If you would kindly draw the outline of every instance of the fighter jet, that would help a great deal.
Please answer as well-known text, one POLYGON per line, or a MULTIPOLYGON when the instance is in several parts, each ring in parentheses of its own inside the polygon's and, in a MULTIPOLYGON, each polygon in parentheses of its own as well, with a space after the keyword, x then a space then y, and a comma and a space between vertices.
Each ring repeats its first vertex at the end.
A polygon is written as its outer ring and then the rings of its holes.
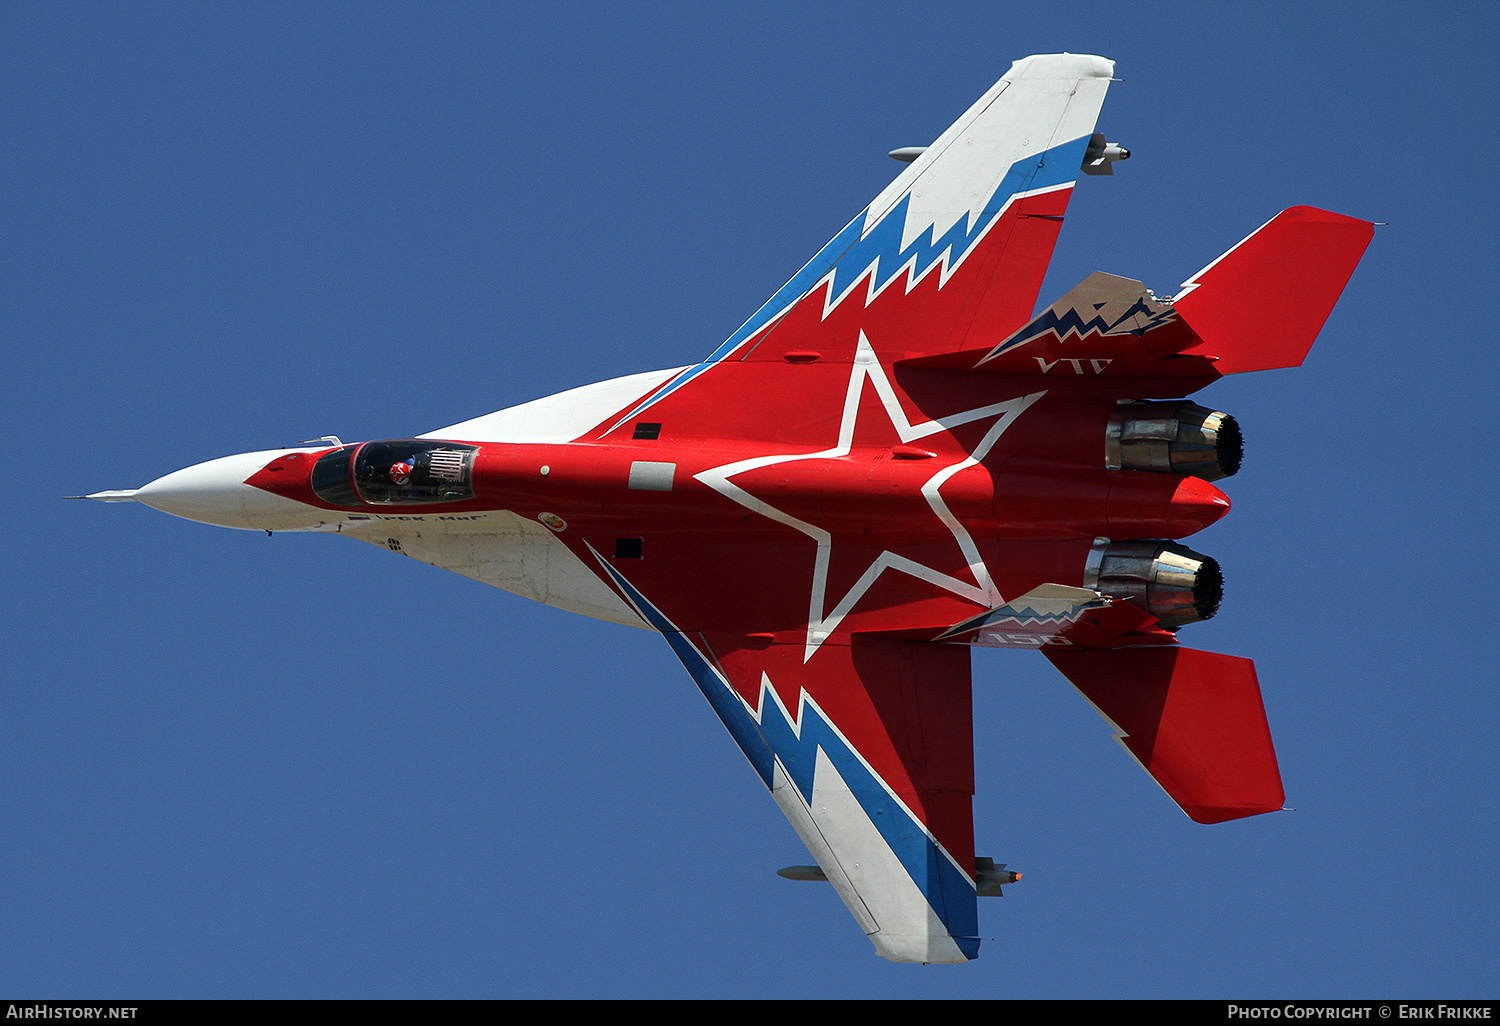
POLYGON ((1037 295, 1079 174, 1108 175, 1131 153, 1095 130, 1115 65, 1102 57, 1056 53, 1023 58, 933 143, 891 152, 908 166, 735 332, 700 363, 593 384, 410 438, 345 443, 332 435, 296 447, 227 456, 92 499, 139 502, 191 520, 255 531, 321 531, 355 538, 584 616, 658 631, 684 665, 816 861, 781 873, 831 884, 882 957, 901 962, 964 962, 979 952, 978 900, 1018 877, 974 852, 971 646, 1038 649, 1102 714, 1123 746, 1194 821, 1212 823, 1282 809, 1283 789, 1252 661, 1181 646, 1178 631, 1217 612, 1223 583, 1217 561, 1180 543, 1230 509, 1216 483, 1240 468, 1243 438, 1234 418, 1186 398, 1224 375, 1300 365, 1372 237, 1371 223, 1305 206, 1283 211, 1164 298, 1130 279, 1096 272, 1036 316, 1037 295))

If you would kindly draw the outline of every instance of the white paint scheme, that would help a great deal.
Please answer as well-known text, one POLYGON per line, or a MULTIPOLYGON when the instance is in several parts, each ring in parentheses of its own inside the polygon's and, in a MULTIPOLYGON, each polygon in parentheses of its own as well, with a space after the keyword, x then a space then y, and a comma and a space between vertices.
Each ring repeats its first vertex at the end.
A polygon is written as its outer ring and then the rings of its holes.
MULTIPOLYGON (((967 961, 926 898, 873 823, 823 750, 818 748, 811 806, 803 804, 796 788, 789 785, 776 797, 785 812, 790 803, 799 806, 806 825, 799 825, 792 812, 786 812, 845 903, 860 922, 881 956, 896 962, 958 963, 967 961), (807 830, 814 831, 824 850, 820 852, 808 841, 807 830), (834 856, 825 839, 837 838, 839 857, 834 856)), ((778 781, 784 779, 778 762, 778 781)))
POLYGON ((290 451, 278 449, 225 457, 174 472, 135 490, 97 493, 101 501, 139 501, 164 512, 200 522, 238 529, 277 531, 317 531, 342 534, 389 549, 394 538, 404 554, 536 601, 600 620, 648 629, 648 625, 544 526, 506 510, 456 514, 432 514, 408 507, 372 507, 368 513, 351 514, 314 507, 242 483, 272 460, 290 451))
POLYGON ((799 691, 798 716, 793 719, 768 675, 763 671, 757 707, 752 707, 735 691, 726 678, 715 669, 722 686, 741 703, 757 723, 762 723, 769 710, 768 703, 774 704, 775 709, 800 738, 802 727, 809 715, 814 715, 832 730, 844 748, 856 758, 873 779, 879 781, 885 792, 888 800, 901 809, 904 814, 925 833, 927 837, 956 871, 972 881, 970 875, 953 857, 899 796, 890 787, 883 778, 804 689, 799 691))
MULTIPOLYGON (((1003 606, 975 618, 990 621, 976 631, 968 643, 981 646, 1020 648, 1062 643, 1061 631, 1078 620, 1087 609, 1109 606, 1113 601, 1097 591, 1045 582, 1023 595, 1012 599, 1003 606)), ((962 632, 957 626, 937 640, 941 640, 962 632)))
MULTIPOLYGON (((867 935, 877 934, 880 926, 864 902, 815 821, 811 809, 787 774, 779 758, 775 758, 773 766, 773 778, 772 795, 826 877, 867 935)), ((820 749, 818 756, 818 769, 827 758, 820 749)))
POLYGON ((522 443, 562 443, 572 441, 601 423, 605 418, 634 403, 686 368, 675 368, 637 374, 584 386, 508 408, 418 436, 473 442, 522 443))
MULTIPOLYGON (((498 512, 474 522, 436 521, 421 527, 405 523, 398 532, 391 521, 382 521, 382 527, 346 527, 343 532, 386 548, 388 538, 397 538, 407 555, 539 602, 604 621, 649 629, 648 625, 544 526, 509 512, 498 512)), ((675 368, 621 377, 576 388, 433 431, 418 437, 515 444, 559 444, 574 440, 621 409, 632 405, 685 369, 675 368)), ((671 490, 671 471, 667 472, 666 489, 671 490)))
POLYGON ((867 210, 865 231, 877 224, 905 193, 912 193, 901 243, 903 251, 931 227, 934 239, 939 237, 966 215, 970 231, 1007 170, 1019 160, 1093 132, 1114 68, 1113 61, 1090 55, 1050 54, 1033 56, 1014 62, 1010 70, 881 192, 867 210), (995 103, 1004 93, 1005 103, 995 103))
POLYGON ((243 483, 275 458, 285 455, 289 450, 278 449, 233 455, 194 465, 156 479, 136 490, 132 498, 158 510, 191 520, 230 528, 256 530, 306 530, 331 516, 325 511, 243 483))
MULTIPOLYGON (((402 507, 374 508, 352 520, 348 514, 310 506, 242 483, 273 459, 292 450, 282 449, 233 455, 177 471, 130 493, 129 498, 188 519, 232 528, 278 531, 307 530, 342 533, 389 549, 388 539, 397 539, 404 554, 533 600, 604 621, 644 628, 648 625, 544 526, 507 511, 486 511, 475 519, 446 518, 402 507)), ((566 391, 420 436, 479 442, 524 443, 563 443, 573 440, 621 408, 636 401, 678 373, 679 368, 627 376, 566 391)), ((648 487, 663 487, 670 489, 675 464, 651 464, 648 487)), ((97 493, 102 501, 128 501, 122 493, 97 493)))
POLYGON ((1081 606, 1102 600, 1110 601, 1096 590, 1050 583, 1043 583, 1026 593, 1011 600, 1010 604, 1017 607, 1029 607, 1039 614, 1059 617, 1071 613, 1081 606))
POLYGON ((340 533, 387 549, 390 539, 397 540, 400 553, 535 601, 600 620, 648 629, 648 625, 544 526, 507 510, 463 515, 466 519, 440 519, 433 515, 343 523, 340 533))
MULTIPOLYGON (((811 805, 805 801, 777 755, 773 759, 771 791, 780 808, 839 895, 884 958, 899 962, 967 962, 927 899, 874 824, 820 745, 816 754, 811 805)), ((781 716, 799 735, 809 716, 816 716, 834 732, 841 743, 885 789, 888 800, 915 824, 920 822, 804 690, 799 693, 799 715, 792 719, 767 674, 762 673, 757 706, 751 707, 710 659, 702 660, 722 690, 745 709, 757 724, 767 715, 781 716)), ((972 879, 924 826, 920 826, 941 855, 972 884, 972 879)), ((607 573, 620 576, 592 546, 590 550, 607 573)), ((678 628, 657 609, 656 613, 674 631, 678 628)))

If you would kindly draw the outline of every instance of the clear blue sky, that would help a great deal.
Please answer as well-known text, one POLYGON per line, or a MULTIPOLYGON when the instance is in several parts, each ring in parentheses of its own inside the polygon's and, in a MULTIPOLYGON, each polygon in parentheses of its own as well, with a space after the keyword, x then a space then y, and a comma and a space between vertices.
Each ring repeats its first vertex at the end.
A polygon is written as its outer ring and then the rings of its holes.
POLYGON ((729 4, 11 3, 0 9, 0 283, 14 510, 2 593, 11 651, 0 696, 0 994, 18 996, 1497 997, 1497 835, 1495 188, 1497 18, 1493 4, 729 4), (136 507, 61 502, 61 495, 137 485, 192 462, 333 433, 351 439, 410 435, 590 381, 691 362, 710 351, 900 170, 884 152, 932 139, 1019 56, 1065 49, 1119 62, 1100 127, 1135 153, 1114 178, 1080 182, 1042 299, 1048 302, 1095 269, 1138 277, 1162 294, 1285 206, 1307 203, 1384 223, 1304 368, 1220 381, 1200 398, 1239 417, 1248 437, 1245 471, 1224 484, 1236 510, 1191 543, 1224 563, 1228 592, 1219 618, 1183 631, 1189 645, 1256 658, 1292 811, 1209 828, 1191 823, 1121 751, 1096 713, 1039 657, 983 650, 975 654, 978 848, 1027 876, 982 912, 983 957, 964 967, 895 966, 879 960, 830 889, 774 876, 806 853, 661 639, 549 609, 383 551, 330 537, 225 532, 136 507), (393 664, 391 650, 436 652, 421 670, 393 664))

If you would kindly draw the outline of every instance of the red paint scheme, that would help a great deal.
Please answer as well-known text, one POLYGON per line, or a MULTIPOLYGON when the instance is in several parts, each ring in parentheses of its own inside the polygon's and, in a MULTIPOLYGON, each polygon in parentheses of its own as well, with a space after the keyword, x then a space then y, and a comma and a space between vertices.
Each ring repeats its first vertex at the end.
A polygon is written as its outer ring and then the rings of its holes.
MULTIPOLYGON (((1178 646, 1176 628, 1216 612, 1224 583, 1216 561, 1178 544, 1229 512, 1226 494, 1187 471, 1218 479, 1238 469, 1242 442, 1234 419, 1179 400, 1228 373, 1300 364, 1373 234, 1369 223, 1303 206, 1285 211, 1190 280, 1178 298, 1160 300, 1137 281, 1098 271, 1040 311, 1035 303, 1079 173, 1129 154, 1094 130, 1114 64, 1099 56, 1055 54, 1026 57, 929 147, 704 363, 675 374, 617 410, 599 409, 633 387, 627 378, 481 419, 455 430, 559 438, 580 430, 579 417, 601 420, 566 442, 539 444, 431 437, 280 454, 243 482, 292 502, 246 493, 237 477, 269 453, 245 454, 178 472, 178 510, 195 519, 220 498, 225 525, 338 530, 563 607, 660 630, 882 955, 901 962, 961 961, 979 953, 977 898, 996 878, 976 879, 971 646, 1040 649, 1116 728, 1124 746, 1194 820, 1207 823, 1278 810, 1284 797, 1253 663, 1178 646)), ((164 509, 168 485, 153 481, 138 492, 164 509)))
POLYGON ((908 365, 935 368, 973 369, 986 373, 1039 375, 1053 388, 1065 382, 1075 386, 1097 379, 1129 379, 1105 381, 1096 394, 1122 395, 1122 387, 1133 398, 1168 398, 1190 394, 1224 375, 1301 365, 1373 235, 1372 223, 1307 206, 1287 209, 1189 281, 1171 304, 1170 316, 1141 332, 1045 334, 997 355, 990 350, 1007 337, 974 338, 964 351, 908 358, 908 365))
POLYGON ((804 664, 801 638, 789 644, 752 645, 742 635, 707 633, 694 642, 722 668, 735 690, 753 709, 759 704, 762 674, 774 684, 778 698, 796 723, 801 695, 805 692, 848 739, 857 739, 856 748, 897 797, 936 835, 968 875, 973 873, 972 797, 974 788, 970 662, 967 649, 959 646, 920 644, 866 635, 844 635, 821 647, 814 659, 804 664))
POLYGON ((1303 205, 1286 210, 1192 280, 1198 284, 1174 303, 1175 310, 1204 342, 1184 352, 1184 356, 1213 355, 1217 372, 1227 374, 1301 365, 1373 236, 1372 223, 1303 205))
MULTIPOLYGON (((587 545, 608 554, 617 536, 643 537, 645 554, 625 574, 685 629, 791 629, 805 627, 811 569, 803 581, 789 580, 788 560, 810 561, 816 545, 806 534, 749 512, 693 476, 768 449, 695 447, 673 437, 671 415, 661 411, 662 440, 612 444, 482 445, 474 467, 476 498, 463 503, 357 507, 362 513, 423 514, 503 508, 533 519, 545 511, 564 518, 570 529, 558 536, 591 565, 587 545), (627 485, 632 461, 676 462, 676 486, 669 492, 630 490, 627 485), (705 564, 717 568, 710 579, 697 572, 705 564)), ((1214 485, 1191 478, 1089 467, 1084 461, 1097 447, 1090 443, 1076 461, 1017 459, 1001 444, 985 462, 954 474, 938 492, 980 549, 1003 595, 1018 595, 1043 582, 1081 584, 1088 546, 1096 536, 1182 538, 1212 523, 1228 510, 1228 501, 1214 485)), ((953 534, 921 494, 922 485, 969 454, 948 432, 923 439, 933 459, 893 459, 893 434, 873 430, 845 457, 801 460, 739 474, 734 483, 779 509, 832 535, 829 594, 845 592, 883 550, 898 554, 977 585, 953 534)), ((905 630, 918 626, 945 628, 984 608, 903 574, 888 572, 847 622, 853 630, 905 630)), ((292 454, 274 461, 246 482, 298 501, 335 509, 312 494, 308 479, 315 458, 292 454)), ((867 386, 859 422, 885 418, 878 398, 867 386)), ((973 440, 993 423, 991 418, 953 433, 973 440)), ((1049 419, 1045 402, 1034 405, 1021 418, 1049 419)), ((765 374, 761 365, 731 368, 735 377, 765 374)), ((1103 415, 1090 433, 1103 438, 1103 415)))
MULTIPOLYGON (((323 454, 334 450, 330 449, 310 453, 294 452, 275 458, 246 480, 245 483, 287 498, 317 507, 331 510, 340 509, 324 501, 313 493, 311 485, 312 467, 323 454)), ((365 507, 359 507, 361 512, 367 511, 365 507)))
POLYGON ((1213 823, 1281 809, 1284 793, 1253 663, 1247 659, 1183 648, 1132 648, 1119 651, 1046 652, 1049 659, 1123 734, 1121 742, 1191 818, 1200 823, 1213 823))
MULTIPOLYGON (((987 352, 1026 324, 1071 190, 1061 189, 1013 205, 941 288, 939 268, 906 291, 903 275, 868 303, 864 282, 826 313, 827 285, 819 286, 734 353, 630 417, 621 409, 573 443, 550 445, 477 444, 474 500, 458 504, 363 508, 362 512, 438 513, 502 508, 533 519, 547 512, 567 521, 557 537, 602 578, 606 560, 716 664, 753 711, 767 681, 794 723, 805 693, 964 869, 972 874, 972 746, 967 648, 925 643, 954 625, 1046 583, 1080 587, 1094 539, 1177 539, 1203 529, 1229 510, 1222 491, 1193 477, 1104 469, 1104 428, 1118 400, 1185 395, 1223 373, 1305 352, 1305 330, 1261 360, 1228 348, 1216 364, 1208 354, 1227 322, 1250 318, 1258 331, 1321 321, 1358 254, 1362 222, 1319 213, 1288 213, 1213 269, 1182 312, 1198 336, 1177 324, 1151 337, 1102 340, 1069 350, 1079 372, 1037 373, 1066 343, 1047 341, 983 369, 957 369, 952 356, 987 352), (1336 227, 1331 270, 1300 288, 1267 256, 1288 240, 1299 253, 1317 252, 1318 225, 1336 227), (813 535, 755 510, 697 478, 720 467, 775 456, 801 456, 732 474, 732 487, 827 536, 826 568, 813 535), (897 421, 921 425, 1027 396, 1031 403, 984 453, 998 413, 906 440, 897 421), (873 378, 863 378, 846 453, 836 455, 852 376, 876 369, 855 361, 861 338, 874 352, 897 407, 888 409, 873 378), (1284 317, 1247 301, 1216 307, 1226 277, 1237 295, 1250 295, 1256 274, 1290 293, 1284 317), (627 484, 635 460, 677 464, 671 491, 631 490, 627 484), (990 591, 954 528, 923 489, 936 479, 935 493, 981 559, 990 591), (819 643, 808 625, 853 599, 819 643), (620 537, 641 539, 640 558, 613 558, 620 537), (638 418, 662 424, 658 439, 631 439, 638 418), (1096 356, 1111 362, 1099 373, 1085 373, 1096 356), (1200 356, 1173 356, 1191 344, 1200 356)), ((1192 817, 1205 822, 1279 809, 1282 791, 1250 662, 1184 649, 1145 612, 1117 601, 1016 645, 1046 648, 1049 656, 1130 737, 1124 742, 1192 817)), ((247 483, 328 510, 307 483, 314 456, 292 454, 274 461, 247 483)))

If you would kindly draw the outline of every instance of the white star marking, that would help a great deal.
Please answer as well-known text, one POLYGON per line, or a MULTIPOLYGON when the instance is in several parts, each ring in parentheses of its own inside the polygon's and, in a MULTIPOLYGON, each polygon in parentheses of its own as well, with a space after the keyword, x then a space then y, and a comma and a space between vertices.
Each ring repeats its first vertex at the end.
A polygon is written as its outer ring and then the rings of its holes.
POLYGON ((1044 395, 1043 391, 917 424, 910 423, 874 351, 861 330, 846 394, 838 439, 834 447, 813 453, 757 457, 724 465, 696 474, 695 478, 748 509, 800 531, 816 541, 817 551, 814 565, 804 661, 808 660, 887 568, 903 572, 991 609, 1004 603, 971 537, 940 496, 940 487, 955 474, 979 463, 1018 416, 1044 395), (832 540, 829 532, 781 511, 729 481, 732 477, 756 469, 800 460, 840 458, 850 453, 865 379, 872 381, 891 423, 904 443, 991 416, 998 418, 965 460, 938 469, 920 489, 937 518, 950 530, 968 562, 974 585, 887 550, 882 552, 829 613, 825 596, 832 540))

